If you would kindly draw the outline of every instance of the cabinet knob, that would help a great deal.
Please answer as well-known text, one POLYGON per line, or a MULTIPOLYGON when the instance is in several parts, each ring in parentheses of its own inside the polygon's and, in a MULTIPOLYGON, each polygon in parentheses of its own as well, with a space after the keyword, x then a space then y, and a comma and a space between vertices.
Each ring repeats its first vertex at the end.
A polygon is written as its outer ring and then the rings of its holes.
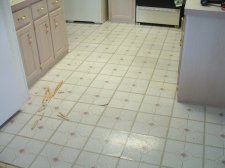
POLYGON ((49 27, 46 23, 45 25, 46 31, 47 34, 49 31, 49 27))
POLYGON ((58 23, 54 18, 55 27, 58 27, 59 24, 58 23))
POLYGON ((26 18, 26 16, 23 16, 17 19, 19 21, 27 19, 26 18))
POLYGON ((36 11, 41 12, 44 10, 44 7, 42 7, 36 11))
POLYGON ((58 4, 59 2, 59 0, 57 0, 54 2, 52 3, 58 4))
POLYGON ((28 34, 27 38, 28 36, 28 42, 31 46, 32 42, 32 39, 30 35, 28 34))

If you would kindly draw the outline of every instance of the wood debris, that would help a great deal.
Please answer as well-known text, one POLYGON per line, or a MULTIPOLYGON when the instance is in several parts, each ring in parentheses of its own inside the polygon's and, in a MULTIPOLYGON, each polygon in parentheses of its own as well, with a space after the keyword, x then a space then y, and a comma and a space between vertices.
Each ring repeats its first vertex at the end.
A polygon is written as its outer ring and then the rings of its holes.
POLYGON ((38 121, 40 120, 36 120, 33 124, 32 126, 32 130, 38 125, 38 121))
POLYGON ((57 116, 63 118, 65 120, 69 121, 69 119, 68 115, 65 114, 61 112, 59 112, 57 116))
MULTIPOLYGON (((62 81, 64 80, 60 81, 52 93, 51 92, 49 87, 47 87, 44 95, 42 100, 42 104, 41 106, 37 111, 37 112, 41 112, 45 110, 47 106, 47 103, 51 102, 50 101, 56 94, 58 92, 64 81, 62 81)), ((43 116, 44 118, 44 113, 43 113, 40 118, 40 119, 35 121, 33 124, 31 129, 33 130, 37 125, 39 120, 42 120, 43 116)), ((68 116, 63 113, 60 113, 56 116, 58 116, 68 121, 69 121, 69 120, 68 116)))
POLYGON ((55 96, 55 95, 58 91, 62 85, 63 84, 63 80, 59 82, 55 89, 53 93, 51 93, 51 98, 55 96))

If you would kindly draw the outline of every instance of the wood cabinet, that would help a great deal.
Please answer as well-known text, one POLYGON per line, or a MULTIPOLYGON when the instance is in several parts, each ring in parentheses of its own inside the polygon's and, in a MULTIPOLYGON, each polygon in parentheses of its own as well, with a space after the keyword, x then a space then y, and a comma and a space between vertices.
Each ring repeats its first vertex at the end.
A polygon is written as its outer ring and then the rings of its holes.
POLYGON ((109 20, 113 22, 118 22, 131 23, 135 23, 135 11, 136 1, 134 0, 109 0, 109 20))
POLYGON ((45 71, 54 65, 54 57, 52 41, 50 27, 49 18, 48 20, 48 15, 45 15, 45 16, 35 21, 34 21, 36 36, 38 48, 40 61, 41 66, 41 70, 42 68, 44 72, 45 71))
POLYGON ((30 85, 39 78, 41 72, 38 54, 38 52, 35 35, 34 30, 32 24, 30 24, 26 26, 17 31, 18 41, 19 41, 20 49, 22 57, 24 68, 28 83, 30 85))
POLYGON ((54 11, 49 14, 50 19, 51 29, 53 45, 54 52, 55 58, 56 61, 60 60, 65 54, 67 52, 68 48, 68 44, 67 40, 66 29, 63 16, 64 18, 63 12, 61 8, 58 9, 54 11))
POLYGON ((14 20, 21 52, 23 63, 28 85, 30 87, 42 76, 57 62, 64 56, 68 53, 68 42, 66 34, 66 29, 63 10, 63 0, 37 0, 36 3, 26 6, 22 9, 13 13, 14 20))

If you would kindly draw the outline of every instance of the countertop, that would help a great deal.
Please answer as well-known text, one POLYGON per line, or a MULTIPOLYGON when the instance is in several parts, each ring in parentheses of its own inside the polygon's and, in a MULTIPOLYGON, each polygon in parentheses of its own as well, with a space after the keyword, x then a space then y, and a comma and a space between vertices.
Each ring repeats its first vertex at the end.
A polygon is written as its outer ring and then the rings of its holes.
POLYGON ((35 3, 36 2, 41 1, 39 0, 10 0, 11 7, 13 12, 15 12, 28 6, 31 4, 35 3))
POLYGON ((225 11, 222 11, 220 4, 211 4, 207 6, 202 6, 200 2, 200 0, 188 0, 186 1, 185 10, 185 14, 188 15, 193 15, 206 16, 221 17, 225 17, 225 11))

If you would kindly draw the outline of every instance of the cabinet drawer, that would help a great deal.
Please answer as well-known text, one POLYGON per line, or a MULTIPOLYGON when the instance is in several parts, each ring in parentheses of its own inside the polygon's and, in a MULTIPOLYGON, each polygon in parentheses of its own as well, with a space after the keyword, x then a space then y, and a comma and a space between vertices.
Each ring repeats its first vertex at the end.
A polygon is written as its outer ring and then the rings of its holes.
POLYGON ((51 11, 60 7, 62 7, 62 0, 47 0, 48 6, 48 10, 51 11))
POLYGON ((32 20, 30 8, 26 7, 28 8, 25 8, 17 12, 13 13, 13 16, 16 29, 18 29, 30 23, 32 20))
POLYGON ((45 0, 43 0, 39 2, 35 4, 34 4, 31 6, 32 10, 33 19, 36 19, 46 14, 47 14, 48 10, 47 8, 47 4, 45 0))

